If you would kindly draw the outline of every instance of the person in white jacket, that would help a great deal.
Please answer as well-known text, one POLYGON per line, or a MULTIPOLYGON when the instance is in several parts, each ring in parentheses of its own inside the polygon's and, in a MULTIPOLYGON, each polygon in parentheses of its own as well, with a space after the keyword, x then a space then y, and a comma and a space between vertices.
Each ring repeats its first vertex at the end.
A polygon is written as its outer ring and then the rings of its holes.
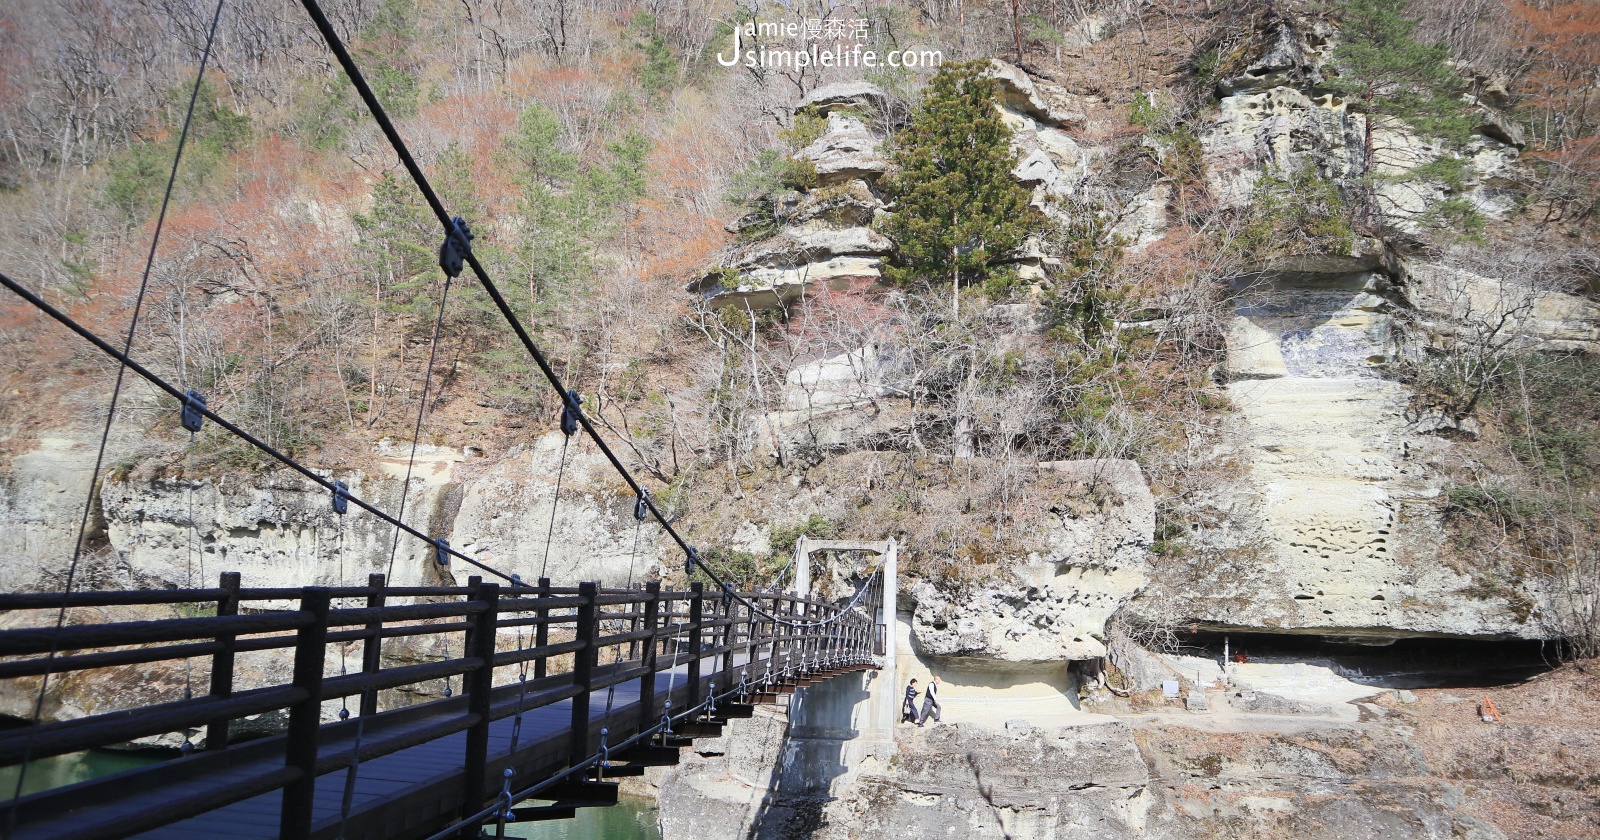
POLYGON ((940 722, 941 707, 938 696, 941 680, 940 676, 934 676, 926 688, 921 713, 917 721, 917 726, 922 727, 931 714, 935 722, 940 722))

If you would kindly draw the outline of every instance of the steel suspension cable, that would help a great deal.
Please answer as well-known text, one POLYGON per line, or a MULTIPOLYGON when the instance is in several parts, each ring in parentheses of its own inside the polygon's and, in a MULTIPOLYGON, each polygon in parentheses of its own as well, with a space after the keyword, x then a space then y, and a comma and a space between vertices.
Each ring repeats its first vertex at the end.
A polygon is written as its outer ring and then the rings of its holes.
POLYGON ((567 453, 570 442, 570 436, 563 436, 562 445, 552 501, 552 508, 547 529, 547 534, 544 546, 539 577, 543 579, 546 575, 549 556, 560 498, 560 494, 567 458, 567 453))
MULTIPOLYGON (((636 505, 635 515, 636 519, 635 539, 630 557, 630 563, 626 586, 625 588, 631 591, 633 587, 634 571, 638 555, 643 521, 644 517, 640 515, 640 507, 636 505)), ((613 684, 607 687, 606 716, 609 717, 613 704, 616 686, 613 684)), ((616 645, 615 650, 613 668, 617 669, 622 661, 622 645, 616 645)))
MULTIPOLYGON (((424 384, 415 425, 405 478, 402 485, 400 503, 397 518, 403 522, 406 505, 410 490, 409 482, 412 476, 421 429, 427 409, 432 373, 449 295, 453 278, 447 275, 445 281, 433 330, 428 361, 425 371, 424 384)), ((386 570, 385 580, 390 582, 401 532, 397 530, 392 541, 391 553, 386 570)))
MULTIPOLYGON (((462 256, 496 307, 551 386, 556 390, 581 426, 633 492, 644 499, 649 511, 686 556, 686 570, 690 572, 697 566, 721 589, 753 610, 784 626, 824 626, 838 620, 838 615, 816 622, 795 622, 770 613, 732 590, 723 577, 701 559, 698 552, 675 528, 644 491, 642 486, 602 437, 592 421, 577 405, 577 392, 568 389, 473 252, 468 248, 462 256)), ((419 191, 448 235, 454 228, 454 222, 340 37, 316 0, 302 0, 302 4, 419 191)))
MULTIPOLYGON (((343 493, 343 498, 391 526, 435 546, 442 553, 462 560, 520 589, 532 588, 513 575, 505 573, 457 549, 439 544, 433 537, 400 521, 374 504, 347 492, 340 485, 266 443, 204 405, 191 403, 186 406, 197 416, 210 420, 242 441, 311 481, 330 493, 343 493)), ((0 271, 0 285, 89 342, 102 352, 180 402, 187 402, 184 392, 129 356, 13 278, 0 271)))
MULTIPOLYGON (((131 351, 157 250, 205 72, 208 65, 220 17, 225 0, 218 0, 208 32, 168 177, 124 343, 124 357, 131 351)), ((63 600, 55 621, 55 632, 59 633, 63 627, 72 589, 80 562, 88 523, 127 368, 126 364, 119 364, 94 465, 92 469, 85 503, 63 588, 63 600)), ((32 711, 30 734, 26 742, 17 778, 7 810, 3 836, 9 840, 15 828, 17 800, 21 797, 33 748, 33 731, 39 724, 51 674, 47 670, 42 676, 32 711)), ((53 638, 46 659, 47 663, 53 660, 58 652, 53 638)))

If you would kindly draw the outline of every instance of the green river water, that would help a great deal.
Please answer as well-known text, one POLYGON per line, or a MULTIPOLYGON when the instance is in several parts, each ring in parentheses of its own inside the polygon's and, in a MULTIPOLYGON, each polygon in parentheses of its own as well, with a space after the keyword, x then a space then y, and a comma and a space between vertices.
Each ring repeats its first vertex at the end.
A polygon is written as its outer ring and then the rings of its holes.
MULTIPOLYGON (((656 819, 656 803, 650 798, 624 797, 613 807, 580 809, 575 819, 523 824, 508 823, 506 835, 523 840, 660 840, 656 819)), ((152 751, 128 752, 124 751, 97 750, 31 761, 24 782, 23 795, 149 765, 170 757, 171 753, 152 751)), ((0 795, 9 800, 16 785, 18 772, 16 767, 0 768, 0 795)))
POLYGON ((575 819, 522 824, 507 824, 506 836, 530 840, 660 840, 661 836, 657 826, 657 808, 654 799, 637 797, 621 797, 617 805, 605 808, 579 809, 575 819))
MULTIPOLYGON (((165 759, 174 754, 157 751, 127 751, 95 750, 34 760, 29 763, 22 791, 24 795, 149 765, 165 759)), ((18 766, 0 768, 0 796, 9 799, 15 789, 19 772, 18 766)))

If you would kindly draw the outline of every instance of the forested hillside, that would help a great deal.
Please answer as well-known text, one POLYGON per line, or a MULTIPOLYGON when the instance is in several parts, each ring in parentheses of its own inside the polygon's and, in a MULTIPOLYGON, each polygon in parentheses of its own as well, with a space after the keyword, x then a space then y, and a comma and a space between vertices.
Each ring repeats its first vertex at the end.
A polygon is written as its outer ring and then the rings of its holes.
MULTIPOLYGON (((949 273, 907 251, 892 278, 913 294, 822 293, 776 318, 710 310, 683 289, 739 243, 723 226, 806 179, 785 156, 817 139, 817 119, 788 108, 820 85, 861 71, 721 67, 714 58, 737 23, 787 11, 711 4, 442 3, 389 0, 326 6, 451 209, 472 223, 476 251, 594 412, 665 486, 756 488, 787 453, 758 445, 763 415, 780 406, 783 378, 796 363, 883 341, 898 343, 930 425, 912 423, 856 520, 915 530, 929 508, 971 517, 974 525, 914 541, 933 564, 1038 548, 1010 527, 1012 500, 1033 491, 1024 465, 1079 456, 1138 457, 1164 492, 1163 551, 1182 540, 1188 490, 1206 483, 1203 451, 1227 400, 1210 382, 1221 358, 1230 279, 1287 256, 1317 252, 1436 254, 1466 266, 1508 261, 1535 287, 1592 293, 1597 114, 1594 83, 1597 16, 1588 4, 1360 0, 1349 4, 899 3, 817 14, 868 21, 873 45, 938 47, 947 60, 1007 56, 1076 98, 1070 132, 1095 161, 1086 185, 1014 224, 1050 255, 1048 277, 1030 283, 980 257, 959 276, 974 305, 940 312, 949 273), (1292 18, 1326 37, 1347 23, 1316 86, 1371 116, 1361 153, 1381 157, 1385 124, 1420 132, 1433 151, 1401 175, 1372 165, 1275 167, 1251 184, 1225 183, 1199 140, 1217 100, 1292 18), (1487 219, 1463 150, 1483 116, 1473 103, 1493 106, 1494 134, 1527 146, 1489 179, 1495 214, 1487 219), (1017 300, 1042 304, 1045 334, 1008 348, 984 308, 1017 300), (1159 237, 1128 226, 1152 183, 1169 216, 1159 237), (1157 318, 1160 330, 1118 329, 1157 318)), ((441 234, 298 6, 283 1, 225 5, 151 278, 135 355, 210 399, 270 443, 325 464, 359 465, 378 437, 410 438, 443 281, 432 256, 441 234)), ((6 13, 1 165, 5 269, 109 335, 128 320, 212 9, 207 3, 27 2, 6 13)), ((1527 478, 1514 489, 1460 488, 1454 517, 1551 546, 1578 539, 1576 506, 1594 468, 1593 415, 1563 410, 1558 400, 1592 392, 1593 365, 1581 357, 1507 364, 1508 343, 1490 324, 1393 368, 1454 423, 1493 421, 1485 439, 1527 478), (1568 418, 1534 433, 1530 418, 1568 418)), ((551 425, 556 404, 474 285, 458 284, 446 309, 424 438, 499 450, 551 425)), ((7 446, 24 446, 23 429, 90 420, 100 411, 108 367, 10 299, 4 302, 7 446)), ((148 431, 118 465, 168 467, 182 443, 159 400, 131 403, 127 422, 148 431)), ((877 69, 864 75, 890 93, 870 117, 889 136, 911 126, 930 71, 877 69)), ((201 435, 199 469, 252 463, 225 435, 201 435)), ((882 230, 892 236, 920 222, 900 215, 882 230)))

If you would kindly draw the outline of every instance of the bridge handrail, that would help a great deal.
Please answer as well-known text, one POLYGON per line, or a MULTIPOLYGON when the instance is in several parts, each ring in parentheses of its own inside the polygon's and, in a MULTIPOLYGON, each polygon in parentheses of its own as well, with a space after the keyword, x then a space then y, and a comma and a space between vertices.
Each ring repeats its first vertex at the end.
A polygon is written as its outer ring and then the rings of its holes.
POLYGON ((79 625, 63 627, 22 628, 0 632, 0 656, 20 656, 48 653, 53 650, 73 650, 209 638, 226 635, 241 635, 284 630, 297 630, 311 625, 315 619, 301 611, 279 613, 150 620, 79 625))
MULTIPOLYGON (((385 587, 377 575, 368 587, 240 588, 237 575, 225 574, 220 589, 79 593, 64 600, 72 606, 175 606, 217 603, 219 615, 0 631, 0 655, 24 657, 0 662, 0 679, 207 657, 213 662, 211 691, 199 696, 0 733, 0 766, 176 732, 208 732, 203 754, 222 756, 181 760, 177 768, 208 766, 228 756, 238 781, 231 792, 208 789, 161 805, 155 810, 166 820, 276 788, 285 788, 285 826, 305 822, 307 775, 329 772, 454 732, 468 732, 468 790, 485 780, 472 778, 474 749, 483 753, 489 722, 570 699, 573 768, 594 763, 589 695, 638 680, 639 733, 658 729, 656 675, 673 672, 689 702, 670 705, 676 716, 704 706, 709 695, 706 666, 724 698, 816 666, 870 653, 870 619, 846 605, 773 593, 742 593, 752 604, 694 584, 688 591, 664 591, 654 583, 642 589, 607 590, 588 583, 574 589, 542 586, 503 598, 498 586, 475 581, 467 587, 385 587), (236 654, 274 650, 294 652, 294 682, 236 691, 233 687, 236 654), (461 646, 436 661, 386 665, 374 646, 384 640, 419 635, 461 639, 461 646), (229 743, 230 721, 279 709, 289 710, 288 733, 238 745, 229 743), (378 712, 378 692, 437 683, 459 680, 460 695, 378 712), (325 676, 330 651, 354 642, 367 646, 361 671, 325 676), (321 704, 359 696, 362 714, 341 724, 321 721, 321 704), (299 599, 298 608, 234 613, 241 602, 290 600, 299 599), (499 670, 538 665, 524 684, 499 670), (242 766, 276 749, 286 763, 242 766), (358 745, 349 740, 350 725, 365 718, 367 731, 358 745), (333 609, 334 600, 362 596, 368 605, 333 609), (796 623, 821 617, 839 619, 817 627, 796 623), (419 603, 393 604, 389 597, 421 599, 419 603), (52 651, 82 651, 46 658, 37 655, 52 651), (517 649, 505 649, 516 631, 517 649)), ((0 595, 0 608, 24 610, 60 607, 61 594, 0 595)), ((49 798, 49 792, 26 797, 17 806, 47 820, 33 805, 49 798)), ((119 835, 130 825, 156 825, 149 814, 112 830, 119 835)), ((107 796, 123 795, 121 788, 106 787, 107 796)))

